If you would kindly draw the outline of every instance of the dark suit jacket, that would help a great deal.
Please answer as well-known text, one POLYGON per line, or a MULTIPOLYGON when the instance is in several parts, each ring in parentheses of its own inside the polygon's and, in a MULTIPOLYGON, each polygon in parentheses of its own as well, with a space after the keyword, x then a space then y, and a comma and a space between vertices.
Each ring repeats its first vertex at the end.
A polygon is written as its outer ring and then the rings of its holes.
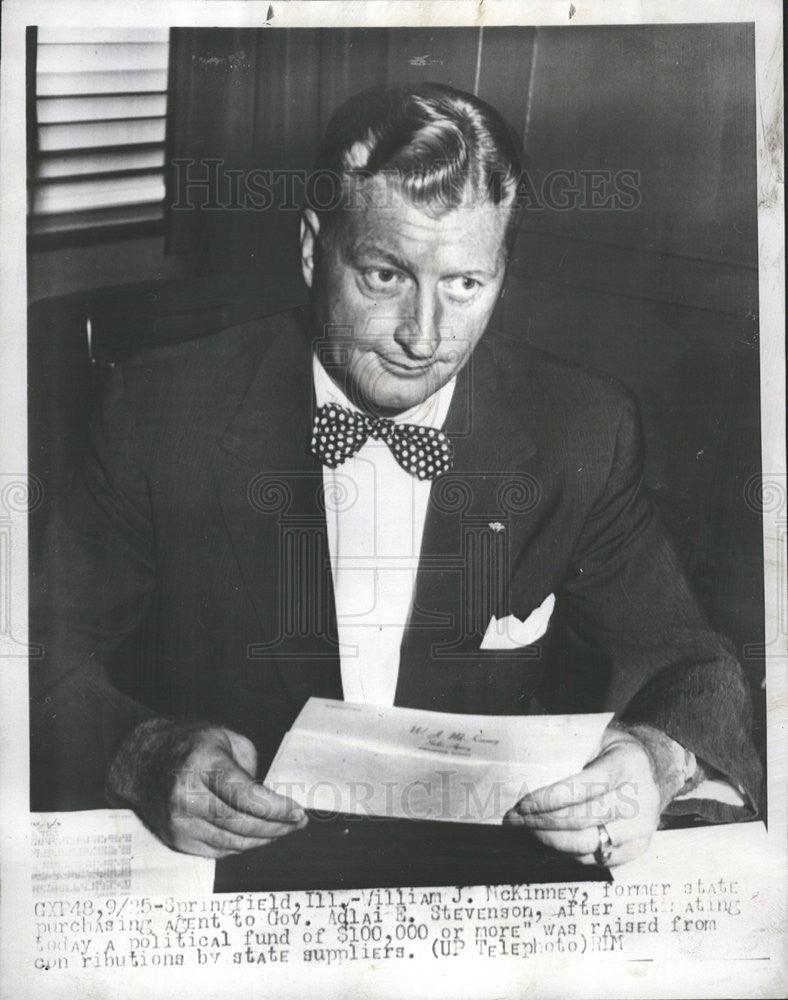
MULTIPOLYGON (((259 746, 261 774, 308 696, 341 697, 335 616, 322 496, 322 469, 307 451, 312 417, 311 346, 296 315, 284 314, 189 343, 152 350, 112 370, 101 410, 92 423, 88 458, 50 528, 47 565, 35 597, 32 641, 42 642, 46 655, 32 664, 34 807, 71 808, 99 805, 107 763, 131 727, 154 714, 210 720, 245 734, 259 746), (121 653, 145 621, 148 637, 124 672, 121 653)), ((444 711, 493 714, 613 710, 626 720, 653 723, 757 799, 759 767, 749 736, 750 703, 743 677, 726 642, 710 630, 690 593, 653 510, 640 491, 641 443, 636 406, 628 393, 609 378, 566 365, 513 339, 488 330, 459 379, 445 427, 455 442, 455 469, 432 484, 412 614, 403 638, 396 704, 444 711), (511 652, 478 649, 491 615, 525 617, 552 592, 557 598, 551 629, 539 643, 511 652)))

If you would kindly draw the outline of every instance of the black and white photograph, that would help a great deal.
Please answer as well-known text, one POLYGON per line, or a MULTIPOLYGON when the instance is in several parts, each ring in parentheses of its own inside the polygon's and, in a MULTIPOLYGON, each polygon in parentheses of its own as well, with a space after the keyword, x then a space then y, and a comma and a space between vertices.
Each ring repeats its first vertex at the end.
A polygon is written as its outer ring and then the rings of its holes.
POLYGON ((311 996, 699 997, 784 995, 786 526, 780 6, 704 4, 631 18, 599 5, 246 3, 78 4, 12 3, 4 37, 3 344, 11 445, 2 472, 4 716, 4 943, 9 996, 311 996))

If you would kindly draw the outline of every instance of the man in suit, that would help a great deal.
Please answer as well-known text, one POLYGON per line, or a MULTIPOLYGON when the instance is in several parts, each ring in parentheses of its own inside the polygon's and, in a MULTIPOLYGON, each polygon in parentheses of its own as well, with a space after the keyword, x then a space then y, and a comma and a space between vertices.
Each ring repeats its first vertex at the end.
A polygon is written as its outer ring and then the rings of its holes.
POLYGON ((514 802, 506 820, 583 861, 616 865, 641 853, 665 812, 694 812, 711 819, 754 815, 760 771, 749 735, 749 699, 739 665, 703 618, 640 485, 641 443, 633 398, 611 379, 568 366, 487 327, 503 284, 517 218, 518 154, 506 126, 491 108, 470 95, 435 85, 376 89, 353 98, 331 119, 318 166, 338 183, 332 204, 303 210, 300 261, 312 299, 307 313, 256 321, 189 344, 158 348, 114 369, 92 431, 88 458, 50 530, 50 560, 39 621, 45 661, 33 667, 36 771, 50 782, 42 798, 52 807, 94 806, 105 784, 112 802, 132 805, 163 840, 182 851, 218 856, 258 846, 304 826, 305 811, 260 782, 283 735, 309 695, 457 712, 517 715, 560 710, 616 712, 599 753, 579 774, 514 802), (123 676, 114 657, 146 620, 151 647, 123 676), (714 802, 702 790, 715 780, 723 792, 714 802))

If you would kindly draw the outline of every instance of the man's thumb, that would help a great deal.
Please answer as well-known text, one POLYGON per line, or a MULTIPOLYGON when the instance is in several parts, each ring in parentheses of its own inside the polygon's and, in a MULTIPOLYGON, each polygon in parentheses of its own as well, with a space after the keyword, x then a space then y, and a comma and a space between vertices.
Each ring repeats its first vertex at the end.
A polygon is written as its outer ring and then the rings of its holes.
POLYGON ((247 737, 229 730, 223 730, 230 744, 232 756, 239 767, 246 772, 254 780, 257 775, 257 752, 255 746, 247 737))

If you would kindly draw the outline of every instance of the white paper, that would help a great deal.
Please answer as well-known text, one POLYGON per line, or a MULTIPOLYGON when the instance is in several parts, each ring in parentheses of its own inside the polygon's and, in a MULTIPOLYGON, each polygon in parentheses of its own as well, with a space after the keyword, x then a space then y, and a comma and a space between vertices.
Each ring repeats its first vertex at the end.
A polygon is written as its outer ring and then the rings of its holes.
POLYGON ((94 895, 148 893, 173 896, 201 896, 212 893, 215 864, 213 860, 177 852, 167 847, 129 810, 105 809, 101 810, 30 814, 32 848, 31 871, 34 896, 94 895))
POLYGON ((719 879, 720 875, 733 870, 740 879, 750 878, 756 880, 765 858, 771 857, 774 867, 775 882, 785 879, 785 862, 769 843, 765 825, 761 822, 754 822, 658 831, 654 836, 648 850, 637 858, 616 867, 612 872, 614 881, 629 882, 646 882, 655 878, 664 878, 667 871, 674 884, 691 885, 701 878, 710 884, 719 879))
POLYGON ((461 715, 395 707, 388 708, 311 697, 285 737, 264 782, 309 809, 363 815, 456 822, 496 824, 517 801, 528 792, 576 774, 595 755, 612 714, 520 716, 461 715))

